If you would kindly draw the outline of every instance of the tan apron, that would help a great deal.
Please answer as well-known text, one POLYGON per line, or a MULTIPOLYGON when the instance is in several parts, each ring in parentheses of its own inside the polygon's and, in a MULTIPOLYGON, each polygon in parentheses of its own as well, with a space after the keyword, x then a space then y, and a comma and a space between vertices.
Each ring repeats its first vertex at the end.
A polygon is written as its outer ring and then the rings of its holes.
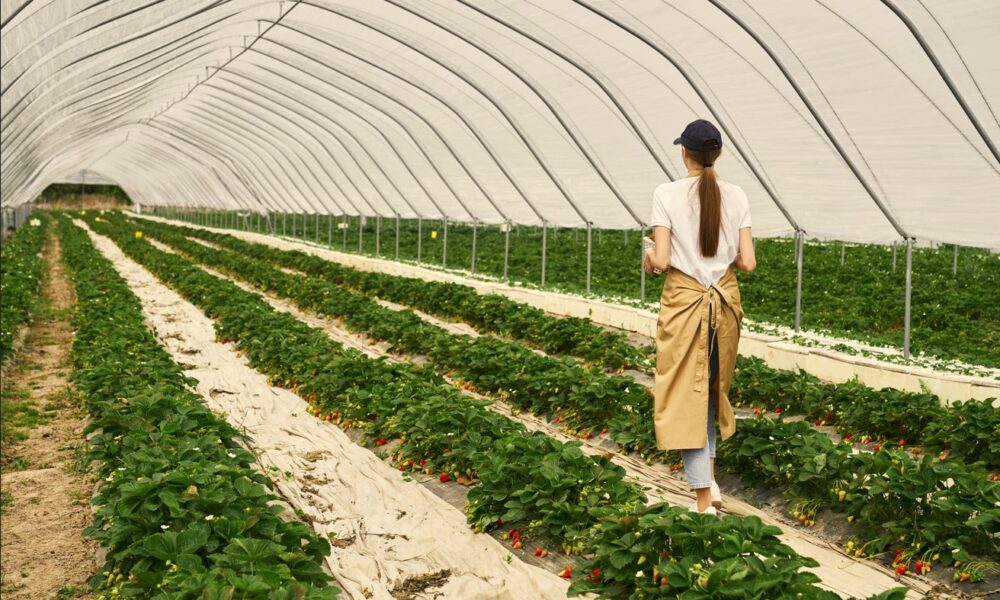
POLYGON ((712 324, 716 331, 719 356, 717 417, 722 440, 732 436, 735 431, 735 419, 728 397, 735 366, 743 311, 736 277, 731 267, 716 285, 707 288, 689 275, 674 269, 669 271, 663 288, 656 337, 656 369, 654 385, 654 425, 658 448, 665 450, 694 449, 706 447, 709 391, 709 302, 712 306, 712 324))

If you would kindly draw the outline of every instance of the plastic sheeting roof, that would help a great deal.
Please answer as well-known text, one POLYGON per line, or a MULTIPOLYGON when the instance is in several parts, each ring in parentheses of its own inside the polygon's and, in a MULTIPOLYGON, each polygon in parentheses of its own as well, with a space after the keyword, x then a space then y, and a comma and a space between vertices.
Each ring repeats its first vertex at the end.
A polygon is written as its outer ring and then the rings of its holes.
POLYGON ((655 186, 685 174, 674 139, 687 122, 703 116, 723 127, 727 149, 717 165, 721 174, 748 191, 757 235, 783 235, 800 228, 810 236, 879 243, 904 237, 1000 248, 1000 163, 994 140, 1000 139, 1000 28, 1000 2, 993 0, 452 0, 199 0, 2 0, 2 203, 9 206, 29 201, 51 182, 86 167, 112 177, 140 204, 481 220, 623 228, 645 224, 655 186))

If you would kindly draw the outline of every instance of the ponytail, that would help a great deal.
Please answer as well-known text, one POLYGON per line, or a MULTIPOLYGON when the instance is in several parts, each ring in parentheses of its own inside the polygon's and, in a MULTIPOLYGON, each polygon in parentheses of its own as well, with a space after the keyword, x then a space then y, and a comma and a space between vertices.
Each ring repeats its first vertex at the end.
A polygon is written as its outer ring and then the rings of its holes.
POLYGON ((699 241, 700 254, 705 257, 714 257, 717 253, 720 235, 722 215, 722 203, 721 192, 714 163, 721 153, 721 149, 711 152, 701 152, 687 149, 688 155, 695 162, 702 165, 703 169, 697 183, 700 208, 699 241))

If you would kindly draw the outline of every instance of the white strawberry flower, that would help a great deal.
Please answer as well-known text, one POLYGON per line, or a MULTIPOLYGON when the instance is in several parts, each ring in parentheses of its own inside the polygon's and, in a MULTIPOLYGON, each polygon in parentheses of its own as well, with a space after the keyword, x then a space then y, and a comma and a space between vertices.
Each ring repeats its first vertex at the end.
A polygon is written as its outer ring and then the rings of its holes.
POLYGON ((164 524, 160 526, 161 530, 165 530, 169 529, 170 526, 168 524, 164 524))

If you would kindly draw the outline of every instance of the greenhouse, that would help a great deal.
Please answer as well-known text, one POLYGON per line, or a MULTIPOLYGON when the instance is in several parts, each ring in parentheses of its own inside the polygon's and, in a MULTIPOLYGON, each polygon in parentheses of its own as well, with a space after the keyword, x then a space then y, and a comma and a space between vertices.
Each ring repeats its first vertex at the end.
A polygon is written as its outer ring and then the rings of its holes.
POLYGON ((1000 595, 1000 155, 1000 4, 993 0, 343 0, 254 2, 3 0, 0 10, 1 415, 1 594, 6 598, 270 598, 430 599, 989 598, 1000 595))

